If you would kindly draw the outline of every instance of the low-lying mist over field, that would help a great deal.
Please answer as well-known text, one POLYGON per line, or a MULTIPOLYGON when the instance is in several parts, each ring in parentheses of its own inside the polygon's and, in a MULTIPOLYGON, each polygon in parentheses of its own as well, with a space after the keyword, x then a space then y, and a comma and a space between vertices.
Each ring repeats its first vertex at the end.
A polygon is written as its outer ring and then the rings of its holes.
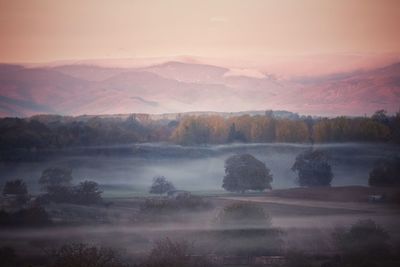
MULTIPOLYGON (((120 146, 81 148, 73 148, 57 152, 41 160, 25 162, 2 162, 1 167, 1 183, 11 179, 24 179, 33 192, 39 190, 37 182, 43 170, 52 166, 59 166, 71 168, 74 181, 89 179, 98 182, 107 194, 132 195, 146 193, 154 176, 163 175, 173 182, 177 188, 196 192, 209 191, 222 191, 221 185, 224 174, 224 161, 232 154, 249 153, 264 162, 273 174, 272 188, 288 188, 297 186, 295 173, 291 169, 297 155, 311 146, 303 144, 243 144, 221 145, 195 146, 186 147, 166 144, 136 144, 120 146)), ((343 144, 334 144, 314 145, 314 147, 325 151, 331 164, 334 177, 332 181, 332 186, 358 185, 367 185, 369 173, 377 160, 398 153, 399 149, 398 145, 380 144, 341 143, 343 144)))
POLYGON ((234 1, 230 0, 108 1, 0 0, 0 237, 0 267, 400 267, 400 77, 400 0, 326 0, 234 1))

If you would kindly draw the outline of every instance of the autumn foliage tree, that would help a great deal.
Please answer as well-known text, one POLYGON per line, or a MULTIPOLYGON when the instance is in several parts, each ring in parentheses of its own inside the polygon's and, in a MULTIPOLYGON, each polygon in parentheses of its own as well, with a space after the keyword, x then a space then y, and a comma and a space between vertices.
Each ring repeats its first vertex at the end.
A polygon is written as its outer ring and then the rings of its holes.
POLYGON ((95 116, 82 119, 82 117, 67 117, 55 115, 37 115, 28 119, 10 118, 0 118, 0 159, 18 159, 29 156, 27 152, 39 149, 51 149, 78 146, 105 145, 130 143, 170 141, 182 145, 219 144, 237 142, 290 142, 301 143, 314 142, 318 143, 335 142, 393 142, 400 143, 400 113, 393 115, 388 114, 385 110, 379 110, 370 117, 348 117, 342 116, 333 118, 311 117, 300 116, 296 114, 281 116, 274 116, 278 112, 267 111, 263 114, 253 115, 248 114, 242 115, 213 114, 177 116, 169 121, 164 120, 153 120, 149 114, 133 114, 125 118, 117 117, 105 117, 95 116))

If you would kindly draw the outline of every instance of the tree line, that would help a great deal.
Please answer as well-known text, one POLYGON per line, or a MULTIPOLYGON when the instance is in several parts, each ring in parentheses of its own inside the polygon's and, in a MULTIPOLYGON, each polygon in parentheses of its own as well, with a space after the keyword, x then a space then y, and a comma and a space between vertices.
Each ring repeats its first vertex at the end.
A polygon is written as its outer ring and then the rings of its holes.
POLYGON ((185 145, 200 144, 216 144, 236 142, 282 142, 305 143, 348 142, 400 142, 400 112, 393 116, 388 116, 385 110, 380 110, 370 117, 348 117, 324 118, 300 117, 296 119, 292 118, 275 118, 271 112, 267 112, 263 115, 252 116, 248 115, 226 118, 218 116, 189 116, 182 119, 177 127, 173 132, 171 138, 176 143, 185 145))
MULTIPOLYGON (((225 174, 222 186, 225 190, 233 192, 239 192, 243 193, 248 190, 259 191, 263 191, 266 189, 272 189, 273 174, 266 164, 253 156, 249 154, 239 154, 228 157, 225 162, 225 174)), ((296 183, 302 187, 311 187, 330 186, 334 176, 332 169, 327 156, 322 150, 310 148, 298 154, 293 165, 290 169, 297 174, 296 183)), ((368 184, 373 187, 400 187, 400 157, 396 155, 378 160, 370 170, 368 180, 368 184)))
POLYGON ((35 116, 27 119, 13 118, 0 118, 0 149, 4 151, 23 149, 27 150, 42 149, 57 149, 74 146, 88 146, 151 142, 171 142, 183 145, 214 144, 222 144, 236 142, 254 143, 261 142, 323 143, 328 142, 389 142, 400 143, 400 112, 392 116, 387 115, 386 111, 380 110, 370 117, 355 117, 315 118, 309 116, 285 118, 275 117, 273 112, 268 111, 263 115, 246 115, 227 117, 217 115, 183 116, 177 120, 165 120, 155 121, 147 117, 142 118, 132 115, 126 118, 92 117, 84 119, 50 115, 35 116))

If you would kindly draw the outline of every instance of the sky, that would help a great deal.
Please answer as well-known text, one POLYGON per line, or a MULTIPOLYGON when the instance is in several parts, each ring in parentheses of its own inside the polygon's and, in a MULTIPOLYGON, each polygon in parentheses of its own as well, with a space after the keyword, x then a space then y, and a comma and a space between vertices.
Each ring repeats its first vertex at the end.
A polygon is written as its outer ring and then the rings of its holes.
POLYGON ((323 55, 328 58, 355 56, 377 57, 400 54, 400 1, 394 0, 223 0, 203 0, 199 1, 183 0, 148 0, 144 1, 128 0, 71 0, 65 1, 43 0, 0 0, 0 62, 16 63, 48 62, 64 60, 164 57, 182 55, 187 55, 208 58, 221 58, 247 61, 313 57, 323 55))

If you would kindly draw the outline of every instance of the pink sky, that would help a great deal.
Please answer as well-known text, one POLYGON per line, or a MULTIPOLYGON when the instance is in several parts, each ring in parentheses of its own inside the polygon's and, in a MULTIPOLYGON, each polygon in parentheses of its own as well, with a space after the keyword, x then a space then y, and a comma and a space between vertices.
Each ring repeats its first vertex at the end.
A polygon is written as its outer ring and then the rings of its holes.
POLYGON ((269 66, 273 64, 284 71, 282 65, 292 64, 302 66, 303 60, 311 72, 314 65, 318 71, 329 62, 334 65, 352 64, 361 65, 366 62, 387 60, 400 54, 400 37, 398 33, 400 22, 400 1, 392 0, 253 0, 206 0, 200 1, 178 0, 158 1, 154 0, 138 1, 71 0, 67 1, 35 0, 28 1, 18 0, 8 1, 0 0, 0 62, 49 62, 61 60, 77 60, 86 59, 166 57, 181 55, 191 55, 205 58, 226 59, 232 64, 244 62, 248 64, 269 66))
POLYGON ((165 71, 172 77, 160 75, 164 78, 143 74, 137 78, 133 72, 129 77, 115 75, 110 81, 98 82, 76 81, 70 77, 39 70, 34 78, 29 69, 3 80, 0 90, 4 114, 34 114, 38 112, 51 112, 65 114, 137 112, 159 113, 207 110, 228 111, 274 109, 285 109, 306 114, 369 114, 382 107, 393 113, 398 110, 398 68, 394 67, 386 71, 356 72, 368 74, 331 82, 328 78, 324 83, 311 86, 292 82, 294 76, 313 76, 364 69, 372 69, 400 61, 400 0, 150 0, 0 0, 0 63, 21 63, 27 66, 52 66, 62 64, 85 64, 126 67, 151 65, 173 60, 226 67, 228 72, 211 83, 216 83, 211 91, 208 82, 215 68, 184 65, 183 69, 173 65, 165 71), (182 84, 178 81, 198 76, 203 77, 182 84), (249 77, 270 77, 260 81, 249 77), (10 85, 8 78, 14 79, 15 84, 10 85), (187 97, 195 93, 196 97, 187 97))

